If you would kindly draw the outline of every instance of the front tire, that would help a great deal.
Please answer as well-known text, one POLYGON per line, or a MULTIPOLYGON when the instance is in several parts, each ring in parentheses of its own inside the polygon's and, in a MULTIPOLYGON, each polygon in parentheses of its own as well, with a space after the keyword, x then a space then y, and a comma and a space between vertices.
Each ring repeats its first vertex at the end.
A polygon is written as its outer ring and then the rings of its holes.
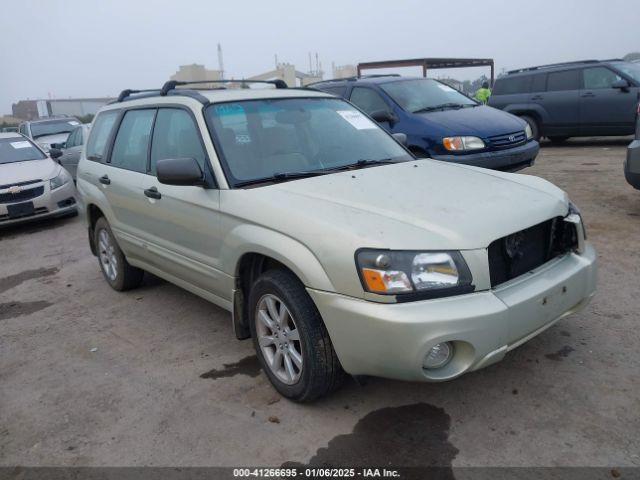
POLYGON ((315 305, 302 284, 293 274, 282 270, 270 270, 261 275, 251 289, 249 297, 250 315, 250 327, 254 345, 262 368, 277 391, 282 395, 292 400, 302 402, 311 401, 327 394, 336 389, 341 383, 345 375, 339 362, 322 319, 315 305))
POLYGON ((532 133, 532 138, 537 141, 540 141, 541 135, 540 126, 535 118, 532 117, 527 115, 523 115, 519 117, 528 123, 531 129, 532 133))
POLYGON ((144 271, 129 264, 118 245, 107 221, 104 217, 100 217, 96 223, 94 230, 94 240, 97 250, 101 270, 105 279, 114 290, 119 291, 124 291, 138 287, 142 282, 144 271))

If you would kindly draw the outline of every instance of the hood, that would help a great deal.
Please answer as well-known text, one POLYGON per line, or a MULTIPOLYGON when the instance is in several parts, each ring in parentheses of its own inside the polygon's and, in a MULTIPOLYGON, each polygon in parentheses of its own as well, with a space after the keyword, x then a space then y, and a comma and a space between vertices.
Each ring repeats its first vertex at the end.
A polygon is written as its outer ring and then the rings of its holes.
POLYGON ((43 148, 48 151, 51 146, 51 144, 56 143, 61 143, 66 141, 70 133, 62 133, 64 134, 45 135, 39 137, 33 140, 43 148))
POLYGON ((8 163, 6 164, 0 164, 0 182, 3 185, 10 185, 33 180, 47 180, 53 178, 61 167, 51 159, 47 159, 8 163))
POLYGON ((420 113, 415 115, 427 123, 443 136, 452 135, 471 135, 485 138, 491 136, 517 132, 525 129, 525 122, 512 114, 487 106, 478 106, 478 107, 420 113))
POLYGON ((526 175, 511 174, 426 159, 333 174, 250 189, 226 191, 222 207, 227 212, 279 231, 309 246, 313 252, 323 252, 330 248, 346 248, 352 253, 364 247, 416 250, 425 249, 461 250, 485 248, 494 240, 557 216, 567 215, 568 199, 563 191, 542 179, 526 175))

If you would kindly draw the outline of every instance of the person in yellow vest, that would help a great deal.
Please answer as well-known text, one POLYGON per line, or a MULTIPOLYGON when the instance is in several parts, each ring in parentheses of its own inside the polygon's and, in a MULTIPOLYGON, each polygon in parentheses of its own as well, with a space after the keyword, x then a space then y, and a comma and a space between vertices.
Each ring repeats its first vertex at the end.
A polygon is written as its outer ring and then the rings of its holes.
POLYGON ((476 91, 475 95, 475 99, 482 103, 483 104, 487 104, 488 100, 491 95, 491 90, 489 87, 488 81, 487 83, 486 81, 482 83, 482 87, 476 91))

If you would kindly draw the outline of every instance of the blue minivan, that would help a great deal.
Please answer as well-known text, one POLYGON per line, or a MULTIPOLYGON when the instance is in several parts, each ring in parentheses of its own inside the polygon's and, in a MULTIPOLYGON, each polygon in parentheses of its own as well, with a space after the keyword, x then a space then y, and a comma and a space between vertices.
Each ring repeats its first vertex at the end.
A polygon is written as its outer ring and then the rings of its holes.
POLYGON ((443 83, 433 79, 406 77, 395 75, 372 75, 363 77, 332 80, 315 83, 309 86, 345 98, 365 112, 390 133, 404 133, 407 137, 407 147, 417 156, 506 171, 515 171, 532 165, 539 151, 539 146, 526 122, 511 114, 481 104, 443 83))

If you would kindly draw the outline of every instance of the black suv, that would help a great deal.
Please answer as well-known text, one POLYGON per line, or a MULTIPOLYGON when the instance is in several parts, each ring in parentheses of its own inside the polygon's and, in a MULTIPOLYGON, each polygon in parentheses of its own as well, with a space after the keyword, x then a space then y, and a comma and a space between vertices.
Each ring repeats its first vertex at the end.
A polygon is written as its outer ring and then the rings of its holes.
POLYGON ((512 71, 496 80, 489 105, 517 115, 529 123, 536 139, 545 136, 554 141, 563 141, 572 136, 629 135, 634 133, 640 83, 640 64, 625 62, 621 60, 588 60, 528 68, 512 71))

